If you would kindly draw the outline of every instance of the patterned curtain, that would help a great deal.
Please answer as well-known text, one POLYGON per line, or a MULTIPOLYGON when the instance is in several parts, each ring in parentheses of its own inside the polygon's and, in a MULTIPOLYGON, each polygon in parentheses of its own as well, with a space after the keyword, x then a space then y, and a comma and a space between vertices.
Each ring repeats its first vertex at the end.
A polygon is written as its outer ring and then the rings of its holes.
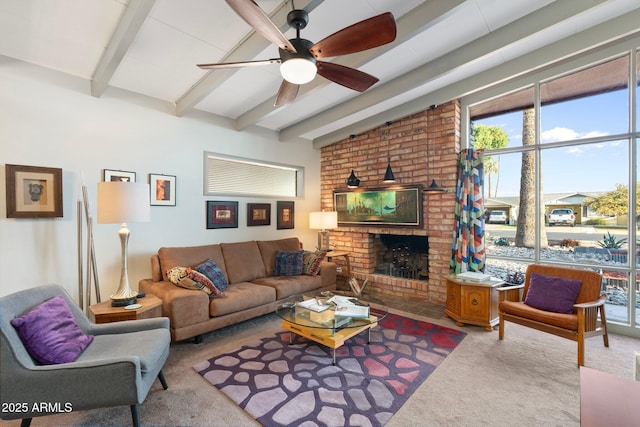
POLYGON ((456 221, 452 247, 452 255, 450 263, 450 271, 457 274, 468 271, 477 272, 484 272, 485 266, 485 255, 484 234, 485 230, 484 217, 483 182, 483 153, 473 149, 465 149, 460 152, 458 160, 455 214, 456 221))

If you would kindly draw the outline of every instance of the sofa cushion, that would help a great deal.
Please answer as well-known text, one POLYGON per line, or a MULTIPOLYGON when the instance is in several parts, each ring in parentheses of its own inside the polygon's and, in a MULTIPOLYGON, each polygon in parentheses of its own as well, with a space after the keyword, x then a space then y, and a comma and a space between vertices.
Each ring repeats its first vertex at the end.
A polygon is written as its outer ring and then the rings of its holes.
POLYGON ((276 298, 276 293, 273 288, 246 282, 235 283, 230 285, 226 292, 227 298, 216 299, 212 299, 209 306, 210 316, 215 317, 238 312, 244 310, 253 308, 258 306, 275 302, 276 298))
POLYGON ((266 272, 258 246, 257 241, 246 241, 248 242, 230 243, 221 243, 222 252, 224 256, 228 279, 230 284, 251 281, 256 278, 265 277, 266 272))
POLYGON ((308 251, 304 251, 303 260, 303 274, 313 276, 317 275, 320 271, 322 261, 324 260, 327 253, 327 251, 318 251, 314 252, 308 251))
POLYGON ((224 295, 205 275, 195 270, 188 267, 174 267, 167 272, 167 275, 170 282, 176 285, 187 289, 198 290, 202 291, 212 297, 219 297, 224 295))
POLYGON ((275 266, 273 272, 273 276, 295 276, 302 275, 303 269, 303 260, 304 250, 299 250, 297 251, 277 251, 276 254, 275 266))
POLYGON ((536 273, 532 273, 530 279, 528 290, 524 303, 532 307, 542 310, 569 314, 573 313, 573 306, 580 290, 582 282, 578 280, 544 275, 536 273))
POLYGON ((158 256, 160 260, 160 265, 164 281, 168 281, 167 273, 171 268, 181 266, 194 268, 198 265, 207 260, 212 259, 220 269, 224 276, 229 280, 229 277, 226 271, 226 267, 225 260, 222 253, 220 245, 212 245, 185 247, 163 247, 158 250, 158 256))
POLYGON ((299 239, 294 237, 295 238, 290 238, 266 241, 257 241, 258 245, 263 261, 267 275, 271 275, 275 267, 275 263, 276 251, 294 251, 302 249, 299 239))
POLYGON ((136 357, 139 359, 141 372, 145 373, 150 371, 157 367, 161 360, 165 359, 169 351, 170 335, 169 330, 162 328, 125 333, 105 334, 97 335, 93 343, 77 360, 79 362, 91 362, 102 361, 113 358, 131 358, 131 348, 136 348, 136 357))
POLYGON ((271 287, 275 289, 276 293, 276 298, 279 300, 293 295, 317 290, 322 287, 322 280, 320 276, 299 275, 301 276, 274 276, 260 279, 256 279, 253 283, 264 285, 264 287, 271 287))
POLYGON ((11 320, 11 325, 13 325, 30 355, 38 362, 47 365, 74 362, 94 339, 93 335, 87 335, 81 330, 63 296, 59 295, 44 302, 26 314, 11 320))
POLYGON ((220 269, 217 265, 213 260, 210 259, 196 266, 196 270, 201 273, 205 275, 213 284, 217 289, 223 292, 227 289, 228 285, 227 280, 220 269))

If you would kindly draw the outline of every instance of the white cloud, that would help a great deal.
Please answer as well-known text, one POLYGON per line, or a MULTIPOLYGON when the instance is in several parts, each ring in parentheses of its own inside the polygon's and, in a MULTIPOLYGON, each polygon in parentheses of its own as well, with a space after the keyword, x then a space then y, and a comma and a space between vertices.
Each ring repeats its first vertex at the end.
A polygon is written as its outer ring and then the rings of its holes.
POLYGON ((542 132, 541 137, 541 141, 544 143, 548 143, 552 142, 573 140, 578 139, 595 137, 607 135, 609 133, 595 130, 583 133, 578 132, 572 129, 561 127, 555 127, 555 128, 542 132))

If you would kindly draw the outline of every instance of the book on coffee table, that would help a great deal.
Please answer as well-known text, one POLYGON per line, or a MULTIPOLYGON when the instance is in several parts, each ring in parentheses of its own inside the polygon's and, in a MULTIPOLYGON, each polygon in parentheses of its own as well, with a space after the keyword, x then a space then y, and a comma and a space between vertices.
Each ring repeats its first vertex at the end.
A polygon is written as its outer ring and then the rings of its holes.
POLYGON ((296 305, 300 307, 308 309, 315 312, 322 312, 328 310, 332 306, 328 304, 320 304, 315 298, 311 298, 297 303, 296 305))

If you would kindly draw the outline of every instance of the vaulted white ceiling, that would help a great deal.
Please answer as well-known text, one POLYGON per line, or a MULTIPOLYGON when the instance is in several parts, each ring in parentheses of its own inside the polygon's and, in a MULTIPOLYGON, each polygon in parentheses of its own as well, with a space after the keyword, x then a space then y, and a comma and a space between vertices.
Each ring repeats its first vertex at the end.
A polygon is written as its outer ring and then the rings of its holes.
MULTIPOLYGON (((381 80, 362 94, 318 77, 302 87, 295 103, 277 108, 272 105, 281 81, 278 65, 209 71, 199 69, 195 64, 278 58, 278 48, 256 33, 222 0, 0 0, 0 55, 53 69, 90 80, 92 96, 101 97, 113 87, 168 102, 175 115, 183 116, 197 110, 233 119, 238 131, 253 125, 277 131, 281 140, 307 139, 319 147, 363 130, 449 100, 448 95, 461 96, 470 88, 447 93, 444 89, 489 70, 496 70, 518 58, 583 33, 596 36, 592 43, 584 36, 585 43, 597 44, 640 31, 640 1, 633 0, 293 0, 295 7, 309 12, 310 21, 301 36, 315 42, 342 28, 369 17, 388 11, 394 14, 398 29, 397 39, 393 43, 360 53, 329 59, 376 76, 381 80), (605 22, 613 31, 600 31, 605 22)), ((293 8, 291 0, 255 0, 289 38, 296 36, 286 23, 286 15, 293 8)), ((580 42, 575 49, 587 49, 580 42)))

